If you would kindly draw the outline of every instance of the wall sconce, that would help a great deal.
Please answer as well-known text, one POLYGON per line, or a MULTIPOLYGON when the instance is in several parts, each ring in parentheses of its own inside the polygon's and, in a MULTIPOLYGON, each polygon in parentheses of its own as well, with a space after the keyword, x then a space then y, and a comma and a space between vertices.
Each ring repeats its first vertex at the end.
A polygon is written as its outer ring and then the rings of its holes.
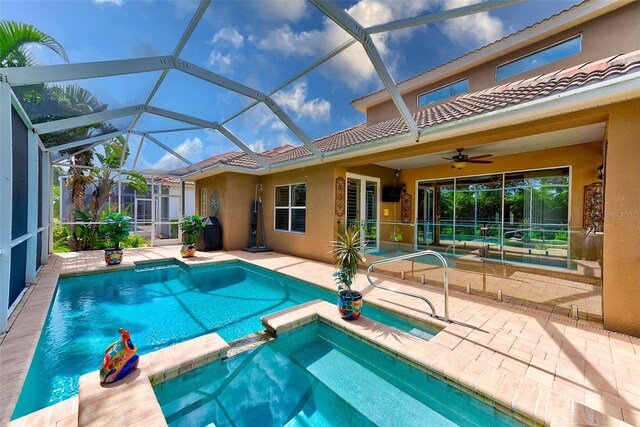
POLYGON ((604 167, 602 163, 597 169, 598 176, 601 181, 604 177, 604 167))
POLYGON ((385 217, 390 215, 390 210, 387 208, 386 207, 383 211, 383 214, 385 217))

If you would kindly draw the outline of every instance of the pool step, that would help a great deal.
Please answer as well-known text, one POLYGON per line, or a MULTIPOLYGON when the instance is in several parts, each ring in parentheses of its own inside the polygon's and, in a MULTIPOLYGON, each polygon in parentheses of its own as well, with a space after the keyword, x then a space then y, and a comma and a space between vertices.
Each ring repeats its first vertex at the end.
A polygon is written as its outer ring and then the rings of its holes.
POLYGON ((304 350, 296 355, 297 361, 313 376, 338 396, 353 406, 357 411, 377 425, 427 426, 452 426, 456 424, 398 388, 386 381, 338 350, 333 349, 318 358, 317 353, 311 354, 305 354, 304 350))

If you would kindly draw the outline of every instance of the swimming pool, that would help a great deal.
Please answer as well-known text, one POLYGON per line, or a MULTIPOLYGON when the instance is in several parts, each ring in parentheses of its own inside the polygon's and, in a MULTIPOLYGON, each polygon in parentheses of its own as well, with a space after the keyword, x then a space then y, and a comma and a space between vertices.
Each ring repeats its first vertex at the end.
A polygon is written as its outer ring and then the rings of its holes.
POLYGON ((321 322, 315 322, 292 332, 280 335, 269 343, 223 361, 213 362, 198 369, 158 385, 154 389, 168 424, 175 427, 208 425, 223 426, 327 426, 342 425, 365 426, 518 426, 523 424, 475 398, 384 352, 321 322))
MULTIPOLYGON (((234 262, 191 267, 178 262, 167 262, 145 265, 133 270, 122 270, 60 279, 22 391, 13 414, 13 419, 76 395, 78 376, 98 369, 106 347, 119 337, 118 328, 123 327, 129 331, 140 355, 214 331, 228 342, 264 329, 259 319, 264 315, 316 299, 336 302, 336 294, 300 280, 246 263, 234 262)), ((433 336, 437 330, 365 304, 364 313, 377 321, 427 339, 433 336)))

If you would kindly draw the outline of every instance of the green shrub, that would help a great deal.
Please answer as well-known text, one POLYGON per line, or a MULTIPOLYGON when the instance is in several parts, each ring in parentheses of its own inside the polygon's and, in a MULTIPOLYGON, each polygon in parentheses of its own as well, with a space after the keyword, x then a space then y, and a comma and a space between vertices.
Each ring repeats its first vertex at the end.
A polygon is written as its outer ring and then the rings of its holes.
POLYGON ((133 248, 146 247, 150 246, 150 241, 139 235, 135 234, 131 234, 123 239, 122 239, 120 247, 125 248, 133 248))
POLYGON ((53 224, 53 253, 64 252, 70 252, 69 244, 70 232, 69 227, 57 224, 53 224))
POLYGON ((183 233, 183 242, 188 243, 195 242, 200 234, 204 229, 204 225, 203 218, 198 215, 190 215, 192 216, 184 215, 180 222, 180 227, 183 233))
POLYGON ((174 238, 178 236, 178 229, 179 225, 178 223, 178 219, 170 219, 169 222, 171 222, 170 229, 171 237, 174 238))

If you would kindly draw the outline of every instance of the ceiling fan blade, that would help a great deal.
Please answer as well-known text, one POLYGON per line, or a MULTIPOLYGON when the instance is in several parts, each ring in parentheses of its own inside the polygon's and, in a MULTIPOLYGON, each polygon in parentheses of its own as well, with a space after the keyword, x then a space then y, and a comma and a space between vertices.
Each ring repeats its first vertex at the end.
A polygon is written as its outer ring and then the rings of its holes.
POLYGON ((457 159, 449 158, 441 158, 444 160, 454 161, 457 159))
POLYGON ((494 156, 491 154, 482 154, 484 155, 479 155, 470 157, 467 159, 478 159, 490 157, 494 156))
POLYGON ((493 163, 493 161, 487 160, 474 160, 470 158, 465 161, 469 163, 484 164, 489 164, 493 163))

